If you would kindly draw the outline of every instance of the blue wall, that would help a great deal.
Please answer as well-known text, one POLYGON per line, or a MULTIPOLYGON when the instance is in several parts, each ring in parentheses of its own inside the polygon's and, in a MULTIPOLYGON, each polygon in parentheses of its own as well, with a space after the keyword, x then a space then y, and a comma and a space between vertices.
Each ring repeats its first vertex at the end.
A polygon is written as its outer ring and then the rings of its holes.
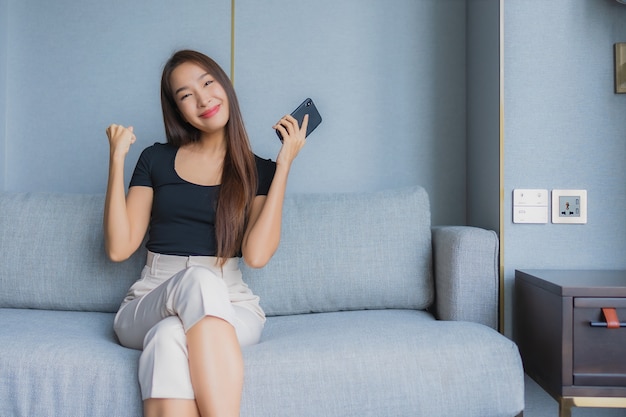
MULTIPOLYGON (((291 192, 349 191, 374 190, 414 184, 424 185, 431 195, 434 224, 464 224, 466 209, 465 62, 465 0, 396 0, 393 5, 381 0, 262 1, 238 0, 236 4, 235 85, 255 151, 261 156, 275 158, 279 145, 271 126, 309 95, 318 103, 324 119, 294 167, 289 186, 291 192)), ((7 49, 4 60, 0 48, 0 63, 7 62, 6 131, 0 134, 6 160, 1 189, 12 191, 105 192, 108 156, 105 128, 111 122, 134 125, 139 139, 129 155, 126 173, 128 177, 142 147, 163 139, 158 90, 161 67, 174 48, 195 47, 214 57, 229 72, 231 0, 183 0, 179 2, 140 0, 130 2, 1 0, 8 8, 8 26, 0 32, 0 44, 7 49)))
POLYGON ((305 97, 311 96, 319 105, 324 121, 301 155, 290 180, 290 189, 296 191, 358 191, 418 184, 424 185, 431 195, 434 223, 465 223, 465 0, 429 1, 397 0, 392 3, 378 0, 321 1, 299 2, 296 8, 291 0, 265 2, 237 0, 236 84, 255 149, 266 155, 275 155, 279 146, 269 128, 279 116, 291 110, 305 97))
POLYGON ((6 0, 8 21, 0 35, 0 43, 6 50, 6 123, 5 140, 6 170, 2 189, 17 191, 105 192, 108 163, 108 144, 104 130, 111 122, 134 125, 139 141, 130 153, 126 171, 129 176, 142 147, 163 139, 159 92, 160 73, 165 60, 176 48, 187 47, 202 49, 216 58, 229 70, 230 45, 230 1, 182 0, 175 2, 164 0, 103 2, 95 0, 72 1, 6 0))
POLYGON ((504 7, 504 111, 504 190, 505 202, 503 242, 508 324, 510 319, 514 270, 523 268, 626 269, 626 99, 626 94, 614 95, 613 46, 614 42, 626 42, 626 7, 613 0, 590 1, 586 0, 507 0, 504 7), (512 191, 516 188, 583 189, 588 190, 588 223, 584 225, 545 224, 541 225, 512 224, 512 191))
POLYGON ((6 98, 7 60, 7 45, 6 41, 8 33, 8 4, 7 0, 0 0, 0 190, 3 190, 4 179, 6 175, 6 161, 7 155, 6 150, 6 106, 7 102, 6 98))

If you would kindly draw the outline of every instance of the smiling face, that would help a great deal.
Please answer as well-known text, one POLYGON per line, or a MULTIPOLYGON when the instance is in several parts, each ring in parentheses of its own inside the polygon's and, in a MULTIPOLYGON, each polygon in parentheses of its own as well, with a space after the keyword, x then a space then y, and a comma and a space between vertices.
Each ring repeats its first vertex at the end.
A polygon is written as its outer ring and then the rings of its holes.
POLYGON ((211 135, 217 133, 223 133, 229 118, 229 104, 227 95, 224 89, 207 70, 192 62, 184 62, 173 70, 170 77, 170 83, 173 97, 181 114, 185 121, 203 133, 211 135))

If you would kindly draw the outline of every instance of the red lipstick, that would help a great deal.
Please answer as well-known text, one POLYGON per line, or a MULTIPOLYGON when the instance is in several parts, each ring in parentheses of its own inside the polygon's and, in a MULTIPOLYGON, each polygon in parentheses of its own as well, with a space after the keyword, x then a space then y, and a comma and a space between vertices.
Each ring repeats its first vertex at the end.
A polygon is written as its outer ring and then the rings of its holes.
POLYGON ((201 114, 200 115, 201 118, 209 118, 217 114, 220 109, 220 105, 217 105, 207 110, 201 114))

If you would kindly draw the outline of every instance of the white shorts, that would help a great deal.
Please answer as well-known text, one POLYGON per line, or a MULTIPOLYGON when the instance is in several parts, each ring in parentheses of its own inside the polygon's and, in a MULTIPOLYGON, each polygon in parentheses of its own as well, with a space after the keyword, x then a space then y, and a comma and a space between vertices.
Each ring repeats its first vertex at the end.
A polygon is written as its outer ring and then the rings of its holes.
POLYGON ((114 329, 122 345, 136 349, 143 349, 139 365, 139 379, 143 399, 154 398, 172 398, 195 399, 189 373, 186 333, 192 326, 206 316, 218 317, 230 323, 235 328, 239 342, 243 346, 259 343, 266 316, 259 305, 259 300, 243 281, 237 258, 232 258, 220 269, 216 257, 194 256, 190 257, 156 254, 149 251, 147 261, 140 278, 131 287, 115 318, 114 329))

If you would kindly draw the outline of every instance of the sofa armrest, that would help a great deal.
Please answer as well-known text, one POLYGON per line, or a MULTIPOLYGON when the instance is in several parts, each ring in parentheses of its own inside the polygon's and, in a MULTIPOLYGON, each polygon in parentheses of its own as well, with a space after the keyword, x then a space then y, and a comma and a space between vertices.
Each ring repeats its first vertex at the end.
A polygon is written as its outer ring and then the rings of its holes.
POLYGON ((433 246, 433 261, 436 293, 435 314, 441 320, 447 320, 470 321, 480 323, 496 329, 498 324, 498 301, 499 289, 498 256, 499 242, 496 233, 492 231, 470 226, 441 226, 432 228, 433 246))

